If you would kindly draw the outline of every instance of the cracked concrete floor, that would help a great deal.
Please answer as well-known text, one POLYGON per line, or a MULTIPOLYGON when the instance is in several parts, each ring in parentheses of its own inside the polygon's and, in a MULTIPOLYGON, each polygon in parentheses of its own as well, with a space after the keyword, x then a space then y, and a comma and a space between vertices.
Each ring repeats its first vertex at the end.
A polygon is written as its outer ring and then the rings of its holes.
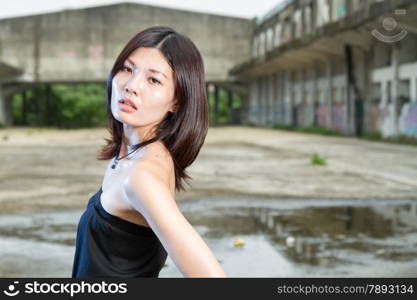
MULTIPOLYGON (((210 128, 204 145, 197 159, 187 170, 193 179, 187 191, 176 194, 177 201, 208 195, 239 194, 277 198, 347 198, 366 199, 373 198, 402 199, 417 199, 417 147, 373 142, 344 137, 330 137, 274 130, 264 128, 242 127, 233 126, 210 128), (328 164, 324 166, 311 165, 310 156, 315 152, 326 158, 328 164)), ((0 201, 2 213, 10 213, 53 210, 65 208, 84 208, 87 200, 99 188, 107 161, 99 161, 95 159, 95 154, 108 136, 107 130, 101 128, 95 129, 65 130, 26 128, 0 129, 0 201)))

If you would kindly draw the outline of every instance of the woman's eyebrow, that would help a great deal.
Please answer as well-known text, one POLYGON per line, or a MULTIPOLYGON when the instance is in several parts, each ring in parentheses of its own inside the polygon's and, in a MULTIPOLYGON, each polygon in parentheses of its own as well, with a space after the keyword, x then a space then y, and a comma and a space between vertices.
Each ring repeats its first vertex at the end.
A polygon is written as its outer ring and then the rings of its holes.
POLYGON ((149 71, 153 73, 157 73, 161 74, 166 78, 168 79, 166 75, 163 73, 154 69, 149 69, 149 71))
MULTIPOLYGON (((161 74, 166 78, 168 79, 168 77, 163 73, 157 70, 153 69, 149 69, 149 71, 153 73, 157 73, 161 74)), ((129 58, 127 58, 127 61, 134 66, 136 66, 134 62, 129 58)))

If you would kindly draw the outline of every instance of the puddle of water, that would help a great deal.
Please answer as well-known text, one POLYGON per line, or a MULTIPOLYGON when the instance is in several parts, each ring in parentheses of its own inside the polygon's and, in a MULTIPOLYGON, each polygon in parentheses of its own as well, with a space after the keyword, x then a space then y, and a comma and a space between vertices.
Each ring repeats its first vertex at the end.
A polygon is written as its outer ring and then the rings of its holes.
MULTIPOLYGON (((243 197, 238 199, 217 198, 183 201, 179 203, 182 212, 211 248, 229 277, 359 277, 363 276, 378 277, 415 277, 417 272, 417 201, 389 200, 272 200, 252 199, 243 197), (240 248, 233 245, 237 238, 242 242, 240 248)), ((0 215, 0 277, 70 277, 75 244, 76 226, 82 211, 78 210, 64 211, 24 215, 0 215)), ((159 277, 183 277, 169 257, 166 264, 159 277)))

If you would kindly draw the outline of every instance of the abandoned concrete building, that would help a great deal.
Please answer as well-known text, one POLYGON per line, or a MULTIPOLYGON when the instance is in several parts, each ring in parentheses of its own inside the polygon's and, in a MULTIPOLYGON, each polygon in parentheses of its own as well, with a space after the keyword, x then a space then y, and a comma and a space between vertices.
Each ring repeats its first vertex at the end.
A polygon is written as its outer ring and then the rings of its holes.
POLYGON ((217 120, 220 88, 228 93, 229 103, 234 92, 240 96, 239 123, 270 127, 277 125, 300 127, 316 126, 335 130, 348 135, 358 135, 379 131, 384 137, 405 135, 417 138, 417 1, 411 0, 282 0, 261 18, 246 19, 127 3, 0 20, 0 122, 8 126, 14 124, 10 114, 11 96, 40 84, 84 82, 104 82, 116 54, 132 34, 151 25, 168 25, 189 36, 199 48, 205 60, 207 87, 214 100, 211 107, 217 120), (130 23, 122 22, 123 18, 129 18, 130 23))
POLYGON ((230 72, 234 79, 246 82, 249 86, 249 96, 246 109, 246 118, 250 123, 267 126, 278 124, 300 127, 317 126, 336 130, 346 134, 359 135, 365 132, 380 132, 384 137, 401 135, 400 134, 417 137, 417 1, 361 0, 292 0, 287 0, 280 3, 257 22, 252 40, 251 59, 234 67, 230 72))

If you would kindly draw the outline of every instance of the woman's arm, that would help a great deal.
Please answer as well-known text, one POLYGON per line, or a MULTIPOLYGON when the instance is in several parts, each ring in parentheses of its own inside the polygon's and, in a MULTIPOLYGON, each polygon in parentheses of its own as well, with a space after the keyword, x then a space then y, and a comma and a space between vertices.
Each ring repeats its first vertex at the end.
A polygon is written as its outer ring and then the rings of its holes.
POLYGON ((161 163, 155 160, 144 160, 138 162, 130 174, 124 187, 128 200, 132 206, 143 215, 163 245, 168 254, 185 277, 227 277, 219 263, 209 248, 201 237, 183 215, 179 209, 167 186, 165 179, 161 173, 163 167, 161 163))

